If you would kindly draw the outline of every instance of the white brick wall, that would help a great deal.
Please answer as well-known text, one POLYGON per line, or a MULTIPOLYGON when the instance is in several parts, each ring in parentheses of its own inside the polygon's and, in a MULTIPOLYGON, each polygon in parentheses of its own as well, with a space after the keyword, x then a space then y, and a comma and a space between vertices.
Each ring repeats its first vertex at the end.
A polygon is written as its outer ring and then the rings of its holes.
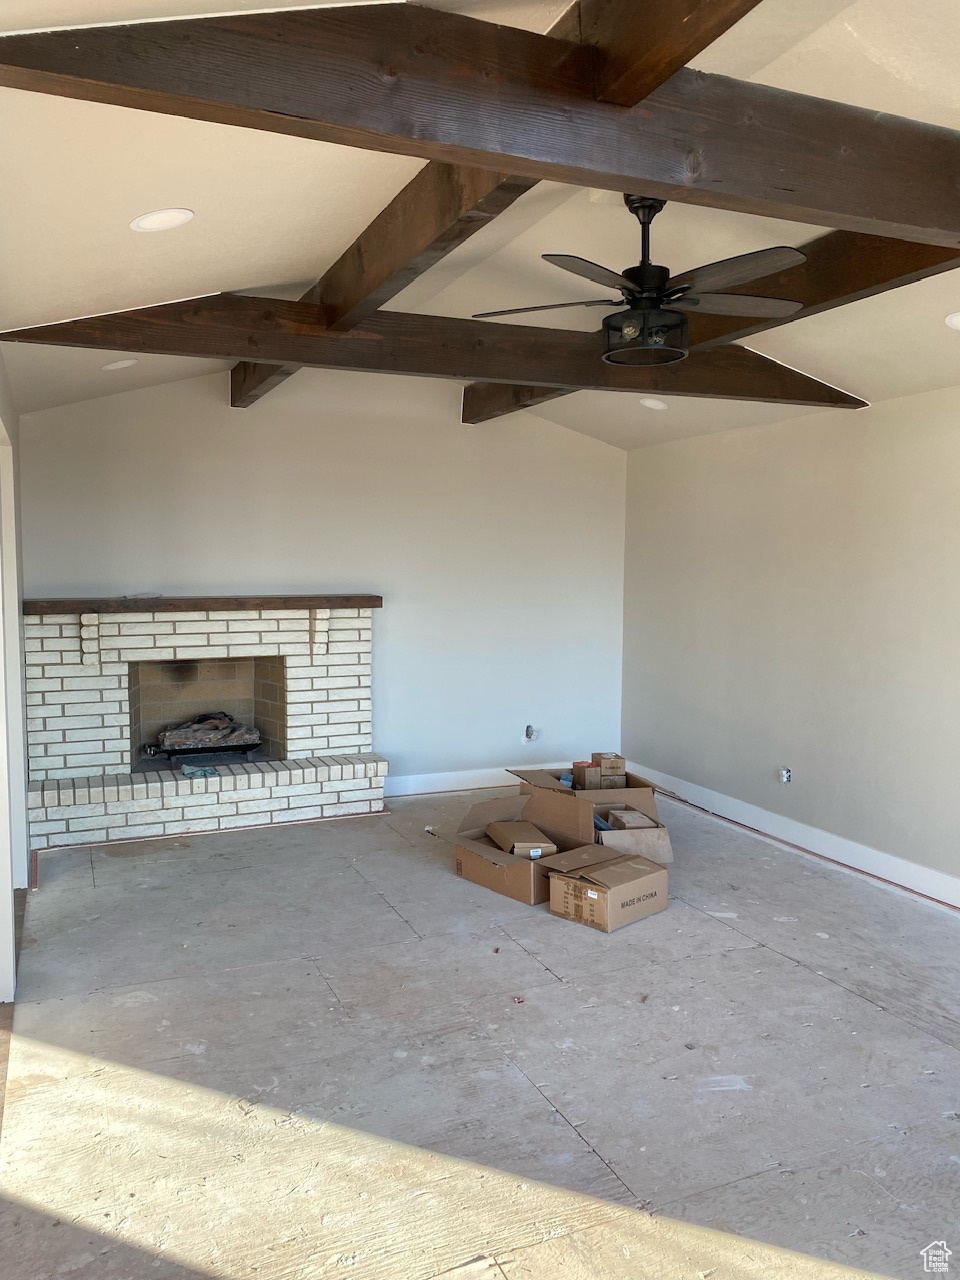
POLYGON ((329 816, 380 810, 386 762, 372 754, 371 670, 372 610, 353 608, 140 613, 25 616, 24 634, 27 724, 33 843, 34 848, 329 816), (282 656, 287 671, 287 762, 219 768, 217 779, 186 781, 177 770, 132 775, 128 664, 133 662, 242 657, 282 656), (206 794, 205 781, 211 782, 212 802, 196 806, 196 796, 206 794), (123 809, 128 804, 146 804, 148 808, 123 809), (144 779, 151 779, 153 794, 148 795, 144 779))
POLYGON ((129 719, 128 666, 130 662, 283 655, 288 677, 288 756, 304 757, 332 752, 369 750, 372 745, 370 689, 371 609, 286 610, 57 615, 26 616, 24 625, 30 780, 123 771, 132 768, 129 719))

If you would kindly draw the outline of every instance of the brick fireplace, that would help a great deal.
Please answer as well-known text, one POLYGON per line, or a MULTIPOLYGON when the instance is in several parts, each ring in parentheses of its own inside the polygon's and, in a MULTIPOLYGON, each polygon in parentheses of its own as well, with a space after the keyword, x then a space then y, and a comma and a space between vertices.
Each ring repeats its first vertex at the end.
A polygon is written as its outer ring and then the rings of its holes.
POLYGON ((371 659, 373 610, 383 603, 374 596, 209 598, 29 601, 23 604, 31 847, 37 849, 374 812, 381 810, 387 762, 372 752, 371 659), (140 749, 160 728, 202 711, 226 710, 259 721, 267 759, 216 766, 215 776, 189 778, 162 760, 140 767, 140 749))

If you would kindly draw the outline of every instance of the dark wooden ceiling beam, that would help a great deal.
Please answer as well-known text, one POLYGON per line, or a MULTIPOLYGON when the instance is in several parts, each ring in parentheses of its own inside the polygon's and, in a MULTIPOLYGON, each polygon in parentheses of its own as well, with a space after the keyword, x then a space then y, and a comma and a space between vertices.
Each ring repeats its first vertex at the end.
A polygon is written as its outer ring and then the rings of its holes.
POLYGON ((597 48, 604 57, 597 74, 596 95, 599 100, 629 107, 639 103, 759 4, 761 0, 579 0, 581 41, 597 48))
MULTIPOLYGON (((346 332, 379 309, 453 250, 513 204, 517 198, 536 185, 536 181, 432 160, 406 185, 300 300, 323 306, 328 327, 346 332)), ((233 385, 243 387, 243 403, 233 406, 249 408, 295 373, 298 366, 243 363, 232 376, 233 385)), ((549 35, 574 42, 580 42, 580 13, 576 2, 551 27, 549 35)))
MULTIPOLYGON (((345 331, 359 324, 536 185, 536 180, 431 160, 300 299, 324 306, 329 328, 345 331)), ((615 73, 594 89, 600 99, 634 106, 760 0, 647 0, 639 7, 635 0, 578 0, 546 33, 554 38, 597 45, 615 73)), ((252 365, 237 376, 244 389, 244 407, 249 407, 296 372, 293 366, 252 365)))
MULTIPOLYGON (((794 299, 803 303, 802 311, 786 319, 747 320, 720 316, 689 316, 690 351, 706 350, 813 315, 908 285, 947 271, 960 269, 960 253, 951 249, 835 230, 801 246, 808 257, 802 265, 731 291, 794 299)), ((463 402, 464 422, 477 423, 536 406, 566 393, 553 388, 509 386, 501 383, 474 384, 465 388, 463 402)))
POLYGON ((526 409, 532 409, 572 393, 571 389, 539 385, 524 385, 488 382, 472 382, 463 389, 461 412, 461 422, 468 425, 478 425, 526 409))
POLYGON ((741 317, 690 316, 690 345, 699 350, 746 337, 807 317, 885 293, 949 271, 960 269, 960 252, 954 249, 834 230, 800 246, 808 259, 797 267, 728 291, 792 299, 802 302, 802 310, 793 316, 779 319, 752 320, 741 317))
MULTIPOLYGON (((321 306, 329 329, 345 332, 361 323, 441 259, 503 211, 536 183, 531 179, 516 178, 434 161, 428 163, 300 299, 321 306)), ((273 366, 260 364, 241 370, 236 380, 244 386, 244 405, 234 407, 249 407, 296 372, 296 366, 273 366)))
MULTIPOLYGON (((600 360, 599 335, 554 330, 545 343, 543 329, 519 326, 493 326, 477 321, 384 312, 369 318, 363 328, 340 334, 324 328, 322 309, 310 304, 228 295, 216 296, 1 334, 2 341, 227 359, 253 358, 274 364, 461 379, 497 380, 580 389, 659 392, 668 394, 861 408, 860 400, 738 346, 706 351, 665 369, 639 370, 609 365, 600 360)), ((234 400, 243 401, 243 386, 234 381, 234 400)))
POLYGON ((0 38, 0 84, 410 155, 534 178, 625 191, 921 242, 960 246, 960 132, 750 83, 681 70, 633 110, 596 101, 594 93, 604 60, 592 47, 408 4, 345 7, 49 32, 0 38))
POLYGON ((464 388, 462 397, 461 420, 464 424, 477 425, 527 409, 532 409, 571 393, 569 389, 538 385, 523 385, 494 382, 472 382, 464 388))
POLYGON ((346 332, 374 313, 448 253, 513 204, 517 198, 536 184, 533 180, 495 174, 488 171, 430 162, 397 196, 302 299, 323 306, 329 329, 346 332))

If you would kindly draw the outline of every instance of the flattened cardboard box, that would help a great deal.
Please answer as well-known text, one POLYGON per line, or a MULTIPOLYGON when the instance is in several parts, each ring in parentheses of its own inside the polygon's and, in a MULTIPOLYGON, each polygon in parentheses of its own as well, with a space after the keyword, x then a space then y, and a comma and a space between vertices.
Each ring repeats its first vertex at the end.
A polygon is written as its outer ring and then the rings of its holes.
POLYGON ((646 814, 646 817, 660 820, 652 783, 635 773, 627 773, 627 785, 620 790, 573 791, 559 780, 563 769, 506 769, 516 778, 520 778, 520 795, 532 795, 540 791, 546 804, 549 796, 573 797, 581 807, 580 830, 584 844, 593 839, 594 823, 593 805, 597 804, 606 806, 625 804, 646 814))
POLYGON ((610 823, 615 813, 624 813, 637 821, 639 825, 598 832, 598 839, 605 848, 620 850, 624 854, 639 855, 661 865, 672 864, 673 854, 669 834, 665 826, 639 811, 627 806, 597 806, 596 814, 610 823))
POLYGON ((550 912, 555 915, 582 923, 604 932, 610 932, 663 910, 668 906, 668 874, 667 869, 641 856, 624 856, 614 860, 576 870, 558 868, 550 874, 550 912))
POLYGON ((540 818, 533 819, 528 811, 530 806, 537 813, 536 797, 519 795, 481 802, 471 807, 456 826, 439 829, 436 836, 454 844, 456 875, 526 904, 534 905, 548 901, 550 894, 548 869, 573 870, 604 860, 620 858, 619 850, 606 850, 592 842, 587 844, 571 832, 548 827, 540 818), (485 834, 488 824, 513 821, 530 821, 557 845, 559 853, 533 860, 507 853, 485 834))

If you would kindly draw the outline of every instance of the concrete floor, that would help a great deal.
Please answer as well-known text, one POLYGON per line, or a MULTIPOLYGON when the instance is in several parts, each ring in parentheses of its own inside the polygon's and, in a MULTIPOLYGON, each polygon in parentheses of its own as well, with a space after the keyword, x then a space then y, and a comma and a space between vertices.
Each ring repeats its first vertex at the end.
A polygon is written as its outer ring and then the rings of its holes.
POLYGON ((923 1274, 920 1250, 937 1239, 960 1251, 960 916, 758 839, 678 805, 662 803, 676 851, 669 910, 608 937, 457 880, 449 848, 423 831, 460 813, 475 794, 393 800, 391 815, 45 854, 26 917, 2 1139, 0 1271, 5 1280, 223 1277, 504 1280, 745 1277, 826 1280, 852 1268, 907 1279, 923 1274))

